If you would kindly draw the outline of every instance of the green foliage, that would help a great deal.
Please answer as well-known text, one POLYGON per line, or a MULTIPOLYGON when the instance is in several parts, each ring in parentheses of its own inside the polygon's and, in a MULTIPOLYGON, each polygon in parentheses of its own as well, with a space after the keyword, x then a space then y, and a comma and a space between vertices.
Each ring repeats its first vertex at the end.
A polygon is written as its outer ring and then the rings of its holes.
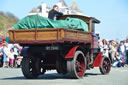
POLYGON ((9 12, 7 12, 5 13, 0 11, 0 32, 2 35, 6 35, 8 31, 8 29, 13 28, 13 27, 19 20, 16 16, 9 12))

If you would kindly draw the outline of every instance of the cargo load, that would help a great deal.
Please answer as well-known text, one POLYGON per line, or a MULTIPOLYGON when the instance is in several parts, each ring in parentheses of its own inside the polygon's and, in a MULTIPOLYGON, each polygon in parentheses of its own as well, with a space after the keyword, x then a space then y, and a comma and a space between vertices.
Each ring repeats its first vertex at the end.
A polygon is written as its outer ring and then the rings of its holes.
POLYGON ((80 19, 76 18, 72 18, 68 17, 64 20, 54 20, 44 17, 43 17, 39 15, 29 15, 31 16, 27 16, 19 21, 14 27, 14 29, 40 29, 55 28, 59 28, 72 29, 86 31, 88 32, 88 27, 87 23, 80 19))

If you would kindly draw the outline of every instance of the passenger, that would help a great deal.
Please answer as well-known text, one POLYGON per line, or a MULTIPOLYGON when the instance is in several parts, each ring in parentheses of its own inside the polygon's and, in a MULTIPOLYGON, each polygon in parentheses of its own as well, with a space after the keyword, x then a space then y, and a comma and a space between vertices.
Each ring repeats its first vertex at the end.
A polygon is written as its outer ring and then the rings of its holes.
POLYGON ((56 20, 56 16, 61 15, 63 15, 63 13, 58 11, 59 9, 60 8, 56 5, 54 5, 52 10, 50 10, 48 14, 48 18, 55 20, 56 20))

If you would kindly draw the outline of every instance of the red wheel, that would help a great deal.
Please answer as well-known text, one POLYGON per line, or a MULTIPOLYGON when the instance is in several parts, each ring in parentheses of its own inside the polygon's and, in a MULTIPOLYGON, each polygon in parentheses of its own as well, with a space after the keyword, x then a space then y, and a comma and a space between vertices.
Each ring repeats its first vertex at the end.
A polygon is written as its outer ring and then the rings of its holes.
POLYGON ((73 78, 78 79, 83 77, 86 70, 86 59, 82 51, 76 51, 74 58, 72 60, 68 60, 67 63, 67 70, 69 73, 71 78, 73 78))
POLYGON ((103 74, 108 74, 110 72, 111 68, 111 62, 109 58, 107 57, 103 57, 102 62, 100 68, 100 72, 103 74))

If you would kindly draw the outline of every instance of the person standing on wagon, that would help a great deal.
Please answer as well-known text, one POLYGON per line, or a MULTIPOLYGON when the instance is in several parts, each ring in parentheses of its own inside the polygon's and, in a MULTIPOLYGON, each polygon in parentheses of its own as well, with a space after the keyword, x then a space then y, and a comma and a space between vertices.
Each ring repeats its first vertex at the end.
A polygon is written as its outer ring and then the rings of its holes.
POLYGON ((61 15, 59 16, 63 15, 63 13, 58 11, 59 9, 60 8, 56 5, 54 5, 52 9, 53 10, 50 10, 48 14, 48 18, 55 20, 56 20, 56 16, 58 16, 61 15))

